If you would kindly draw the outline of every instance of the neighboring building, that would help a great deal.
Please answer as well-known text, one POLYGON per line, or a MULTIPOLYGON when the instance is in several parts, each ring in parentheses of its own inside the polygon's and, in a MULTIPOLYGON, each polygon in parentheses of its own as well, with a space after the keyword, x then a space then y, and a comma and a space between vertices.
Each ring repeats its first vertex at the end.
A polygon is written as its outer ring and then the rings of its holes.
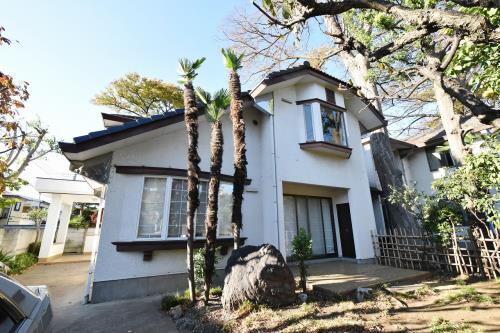
MULTIPOLYGON (((440 126, 428 130, 413 137, 408 138, 404 141, 394 139, 390 139, 391 146, 398 166, 402 173, 405 184, 413 187, 418 191, 429 195, 433 193, 432 187, 432 183, 436 180, 441 178, 454 170, 456 165, 448 151, 438 148, 447 144, 446 134, 443 128, 440 126)), ((363 142, 370 183, 372 189, 372 194, 381 189, 379 181, 374 165, 373 159, 370 148, 370 142, 369 138, 364 138, 363 142)), ((486 125, 481 123, 474 117, 465 117, 462 121, 462 130, 467 133, 483 134, 492 133, 496 130, 492 125, 486 125)), ((378 199, 374 198, 375 213, 378 231, 383 232, 387 226, 385 214, 377 213, 378 199)), ((473 153, 479 151, 479 146, 480 142, 473 143, 473 153)))
MULTIPOLYGON (((384 118, 346 83, 310 67, 306 64, 271 74, 249 93, 245 95, 244 112, 246 127, 248 178, 244 196, 242 237, 246 244, 272 243, 288 258, 291 253, 291 242, 299 228, 305 228, 313 238, 313 253, 316 258, 346 258, 360 262, 371 261, 374 256, 371 233, 376 227, 368 174, 360 135, 386 125, 384 118)), ((186 163, 187 140, 182 109, 149 118, 128 119, 102 114, 108 129, 75 138, 73 143, 60 143, 61 151, 82 175, 107 184, 106 205, 92 288, 92 301, 96 302, 185 289, 186 253, 186 163)), ((233 148, 230 119, 226 116, 223 121, 223 131, 225 138, 219 211, 218 242, 225 260, 229 254, 232 243, 230 220, 233 165, 233 148)), ((204 221, 207 198, 207 183, 210 167, 210 123, 201 115, 199 127, 199 153, 201 157, 201 204, 196 216, 196 247, 203 246, 204 221)))
MULTIPOLYGON (((419 191, 429 194, 433 192, 431 186, 434 180, 441 178, 449 172, 453 171, 456 164, 448 151, 443 152, 436 149, 446 144, 446 135, 443 128, 440 127, 423 133, 417 136, 405 140, 416 147, 409 149, 398 149, 400 154, 404 155, 403 161, 405 174, 408 184, 412 185, 419 191)), ((467 133, 492 133, 495 128, 491 125, 486 125, 481 123, 474 117, 467 117, 462 120, 461 126, 463 131, 467 133)), ((479 145, 476 143, 473 147, 473 152, 477 151, 479 145)))
POLYGON ((14 199, 17 201, 12 205, 2 209, 0 209, 0 225, 34 225, 35 223, 29 219, 28 215, 31 210, 37 208, 48 208, 49 203, 46 201, 40 199, 40 196, 36 198, 29 197, 15 193, 6 192, 3 196, 10 199, 14 199))

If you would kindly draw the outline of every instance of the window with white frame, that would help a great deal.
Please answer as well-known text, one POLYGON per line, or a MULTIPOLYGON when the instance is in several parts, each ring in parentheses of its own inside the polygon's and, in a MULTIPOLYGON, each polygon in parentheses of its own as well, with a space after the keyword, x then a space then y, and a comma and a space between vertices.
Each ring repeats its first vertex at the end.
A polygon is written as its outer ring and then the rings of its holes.
POLYGON ((306 133, 306 142, 310 142, 314 141, 314 133, 313 118, 312 105, 310 104, 304 104, 303 108, 304 110, 304 118, 306 133))
POLYGON ((306 142, 323 141, 329 143, 345 146, 349 145, 348 144, 346 129, 345 124, 344 113, 335 109, 319 103, 314 103, 310 104, 303 104, 305 135, 306 142))
POLYGON ((139 219, 138 236, 140 238, 161 238, 162 224, 164 215, 166 183, 167 178, 151 178, 147 177, 144 181, 143 191, 142 195, 140 215, 139 219))
MULTIPOLYGON (((187 209, 187 180, 178 178, 158 178, 146 177, 144 181, 144 186, 138 230, 138 238, 162 238, 162 231, 165 225, 166 229, 165 234, 167 238, 176 238, 185 237, 187 233, 186 227, 187 209)), ((219 237, 231 236, 232 189, 232 184, 221 183, 219 191, 218 234, 219 237)), ((203 237, 205 232, 205 221, 208 198, 208 181, 200 181, 199 188, 199 196, 200 204, 195 214, 195 237, 203 237)))
POLYGON ((345 129, 344 118, 343 112, 334 110, 334 109, 321 105, 321 117, 323 137, 323 141, 330 143, 347 146, 347 138, 345 129))

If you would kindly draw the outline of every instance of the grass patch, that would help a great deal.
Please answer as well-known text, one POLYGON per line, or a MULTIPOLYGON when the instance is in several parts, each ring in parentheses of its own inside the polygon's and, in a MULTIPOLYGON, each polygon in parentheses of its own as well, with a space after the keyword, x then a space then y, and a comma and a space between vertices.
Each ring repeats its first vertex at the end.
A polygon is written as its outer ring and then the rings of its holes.
POLYGON ((248 300, 246 300, 240 305, 237 311, 237 314, 239 318, 245 317, 246 316, 258 309, 258 308, 255 304, 248 300))
POLYGON ((174 295, 168 295, 162 298, 161 303, 161 307, 163 311, 169 311, 170 309, 179 305, 184 305, 188 303, 190 298, 185 296, 187 295, 182 295, 176 294, 174 295))
POLYGON ((445 305, 453 303, 458 303, 464 301, 468 302, 485 303, 492 303, 493 299, 490 296, 479 293, 475 288, 471 287, 466 287, 454 292, 448 293, 445 297, 435 302, 441 305, 445 305))
POLYGON ((446 320, 442 318, 437 318, 435 319, 434 319, 430 327, 430 332, 433 333, 445 333, 449 332, 460 333, 465 333, 474 332, 476 331, 472 330, 470 326, 463 323, 456 323, 446 320))
POLYGON ((210 289, 210 296, 217 297, 223 296, 222 295, 223 291, 221 287, 214 287, 210 289))
POLYGON ((430 287, 429 285, 425 284, 424 285, 416 289, 415 288, 414 294, 417 298, 421 298, 427 296, 434 295, 436 294, 435 290, 430 287))

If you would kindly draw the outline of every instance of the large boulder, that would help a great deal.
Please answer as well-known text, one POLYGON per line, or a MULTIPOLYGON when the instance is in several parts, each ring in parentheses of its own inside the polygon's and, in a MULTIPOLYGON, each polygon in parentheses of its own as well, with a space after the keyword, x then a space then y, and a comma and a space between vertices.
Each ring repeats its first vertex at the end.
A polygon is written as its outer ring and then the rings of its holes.
POLYGON ((295 289, 295 281, 292 273, 281 254, 273 245, 268 244, 264 244, 259 246, 245 246, 232 252, 225 269, 226 275, 224 282, 222 301, 224 308, 234 310, 238 308, 244 301, 248 300, 256 304, 265 304, 274 307, 288 305, 292 303, 296 300, 295 289))

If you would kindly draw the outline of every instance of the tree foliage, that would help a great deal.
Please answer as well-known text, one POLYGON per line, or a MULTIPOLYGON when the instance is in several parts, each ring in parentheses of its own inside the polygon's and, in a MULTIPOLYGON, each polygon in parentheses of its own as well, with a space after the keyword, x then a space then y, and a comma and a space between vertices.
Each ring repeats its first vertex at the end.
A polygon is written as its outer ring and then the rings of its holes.
POLYGON ((109 107, 116 112, 122 112, 136 116, 142 117, 146 117, 171 111, 182 106, 183 100, 182 91, 177 85, 165 82, 161 80, 142 77, 136 73, 129 73, 123 77, 114 81, 103 91, 94 97, 93 103, 109 107))
MULTIPOLYGON (((27 121, 22 118, 20 113, 29 97, 27 82, 16 82, 13 77, 0 71, 0 185, 0 207, 4 207, 12 204, 12 200, 5 199, 2 195, 6 189, 16 190, 26 183, 19 177, 30 162, 45 156, 48 152, 57 151, 58 147, 55 139, 48 134, 48 129, 38 120, 27 121)), ((0 26, 0 46, 4 45, 8 45, 12 42, 3 35, 4 28, 0 26)))
POLYGON ((471 145, 479 145, 480 152, 467 155, 464 164, 444 177, 433 182, 432 186, 435 192, 432 196, 417 191, 412 187, 406 187, 392 190, 389 201, 399 203, 409 212, 414 215, 416 219, 426 230, 435 235, 442 243, 447 244, 452 230, 452 225, 460 225, 465 224, 474 225, 481 222, 485 227, 489 223, 493 224, 496 228, 500 228, 500 211, 497 207, 500 203, 500 145, 499 134, 495 135, 483 135, 477 138, 471 145))
POLYGON ((34 222, 38 225, 40 224, 47 219, 47 216, 48 212, 46 208, 36 208, 29 211, 28 216, 29 219, 34 222))
POLYGON ((437 197, 457 202, 480 222, 494 224, 496 228, 500 228, 500 211, 499 207, 500 201, 500 135, 482 136, 481 152, 475 154, 471 154, 466 157, 464 165, 458 168, 452 173, 442 178, 435 181, 432 186, 436 191, 437 197))
POLYGON ((453 225, 463 225, 465 222, 464 213, 460 206, 456 203, 451 201, 441 199, 434 195, 427 195, 414 189, 413 187, 407 186, 398 189, 393 188, 391 194, 388 198, 389 202, 402 205, 426 231, 430 233, 435 240, 444 245, 449 245, 453 229, 453 225))

